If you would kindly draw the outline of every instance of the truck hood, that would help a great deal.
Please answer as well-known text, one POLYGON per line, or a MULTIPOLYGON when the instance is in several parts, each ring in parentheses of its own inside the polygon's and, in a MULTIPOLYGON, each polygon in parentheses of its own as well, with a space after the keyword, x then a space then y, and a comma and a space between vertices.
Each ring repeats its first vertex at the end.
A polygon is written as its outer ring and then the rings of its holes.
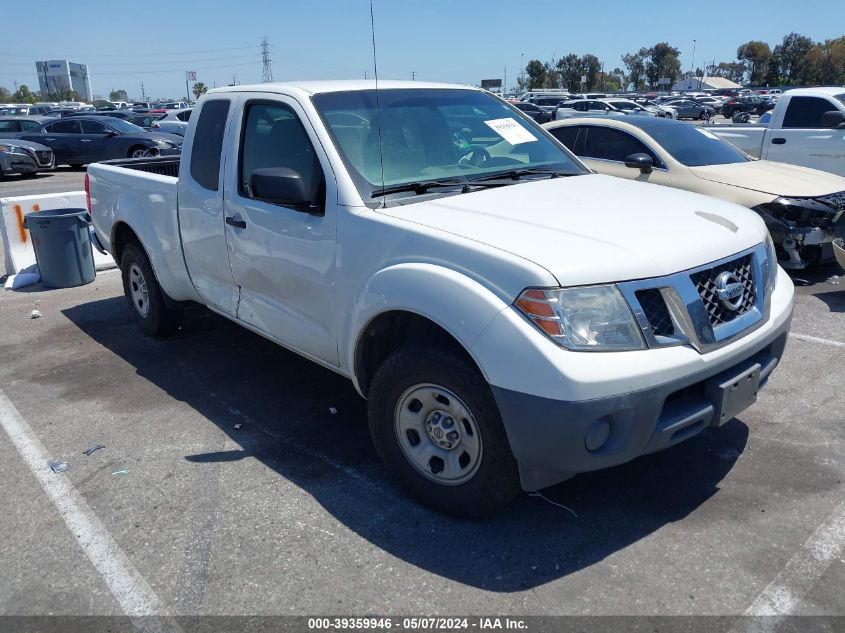
POLYGON ((565 286, 614 282, 666 275, 701 265, 730 255, 762 242, 766 233, 765 225, 757 215, 744 207, 694 193, 602 175, 587 175, 534 181, 381 209, 381 213, 470 239, 514 254, 545 268, 565 286))
POLYGON ((845 191, 845 178, 827 172, 789 164, 764 160, 757 160, 744 163, 695 167, 690 168, 693 174, 705 180, 778 196, 797 197, 812 197, 845 191))

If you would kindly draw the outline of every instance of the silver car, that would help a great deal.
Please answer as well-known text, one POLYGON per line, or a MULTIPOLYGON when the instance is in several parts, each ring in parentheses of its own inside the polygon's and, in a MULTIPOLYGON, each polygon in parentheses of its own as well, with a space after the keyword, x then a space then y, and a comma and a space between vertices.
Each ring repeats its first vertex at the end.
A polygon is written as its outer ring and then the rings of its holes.
POLYGON ((55 167, 55 161, 53 151, 48 147, 34 142, 11 138, 13 139, 0 139, 0 177, 15 173, 29 175, 55 167))
POLYGON ((690 99, 668 100, 659 105, 669 107, 675 110, 677 114, 674 118, 681 119, 695 119, 706 120, 715 115, 715 109, 710 106, 699 103, 690 99))

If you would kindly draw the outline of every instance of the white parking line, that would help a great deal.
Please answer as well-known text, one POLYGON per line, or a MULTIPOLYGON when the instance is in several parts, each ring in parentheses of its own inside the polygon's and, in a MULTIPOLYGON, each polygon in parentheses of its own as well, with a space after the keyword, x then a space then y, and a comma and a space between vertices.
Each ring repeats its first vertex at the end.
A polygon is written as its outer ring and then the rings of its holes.
POLYGON ((159 600, 148 584, 136 569, 65 475, 55 473, 47 466, 50 456, 37 437, 4 392, 0 389, 0 424, 13 442, 18 452, 58 511, 66 525, 94 566, 126 615, 135 617, 133 624, 138 628, 149 633, 179 630, 175 623, 158 618, 138 617, 143 616, 162 616, 164 613, 159 600))
POLYGON ((803 544, 777 576, 758 596, 746 610, 745 615, 752 616, 779 616, 758 621, 755 629, 766 630, 774 630, 779 625, 781 618, 795 613, 799 604, 825 572, 833 561, 840 558, 845 544, 845 502, 841 502, 828 517, 803 544))
POLYGON ((830 339, 822 338, 804 334, 790 332, 789 336, 796 339, 804 341, 840 348, 845 348, 845 343, 830 339))

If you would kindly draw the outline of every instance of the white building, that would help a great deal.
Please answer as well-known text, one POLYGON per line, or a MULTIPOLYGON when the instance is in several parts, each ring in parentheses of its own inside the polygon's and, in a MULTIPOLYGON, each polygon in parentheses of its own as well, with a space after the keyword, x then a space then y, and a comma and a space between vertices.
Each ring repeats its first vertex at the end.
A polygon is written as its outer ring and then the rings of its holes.
POLYGON ((718 90, 719 89, 740 89, 740 85, 728 79, 720 77, 712 77, 687 77, 680 80, 673 85, 671 90, 680 92, 689 91, 718 90))
POLYGON ((41 91, 47 99, 63 91, 70 90, 77 92, 83 101, 90 102, 93 98, 89 73, 87 65, 73 63, 66 60, 51 60, 49 61, 37 61, 36 65, 41 91))

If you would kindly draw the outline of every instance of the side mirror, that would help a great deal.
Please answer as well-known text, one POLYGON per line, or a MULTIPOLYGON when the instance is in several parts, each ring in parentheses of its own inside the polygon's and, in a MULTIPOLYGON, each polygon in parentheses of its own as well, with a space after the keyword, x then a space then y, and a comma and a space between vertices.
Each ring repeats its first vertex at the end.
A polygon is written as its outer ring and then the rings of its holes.
POLYGON ((308 209, 311 203, 311 199, 302 176, 299 172, 289 168, 262 168, 254 171, 250 174, 249 183, 251 195, 255 199, 291 207, 308 209))
POLYGON ((829 128, 838 128, 845 120, 845 112, 834 110, 823 113, 822 118, 822 126, 829 128))
POLYGON ((639 169, 642 174, 650 174, 653 170, 653 160, 647 153, 635 153, 625 158, 625 166, 630 168, 639 169))
POLYGON ((108 138, 114 137, 118 135, 118 133, 117 132, 113 130, 110 130, 106 132, 105 137, 108 138))

